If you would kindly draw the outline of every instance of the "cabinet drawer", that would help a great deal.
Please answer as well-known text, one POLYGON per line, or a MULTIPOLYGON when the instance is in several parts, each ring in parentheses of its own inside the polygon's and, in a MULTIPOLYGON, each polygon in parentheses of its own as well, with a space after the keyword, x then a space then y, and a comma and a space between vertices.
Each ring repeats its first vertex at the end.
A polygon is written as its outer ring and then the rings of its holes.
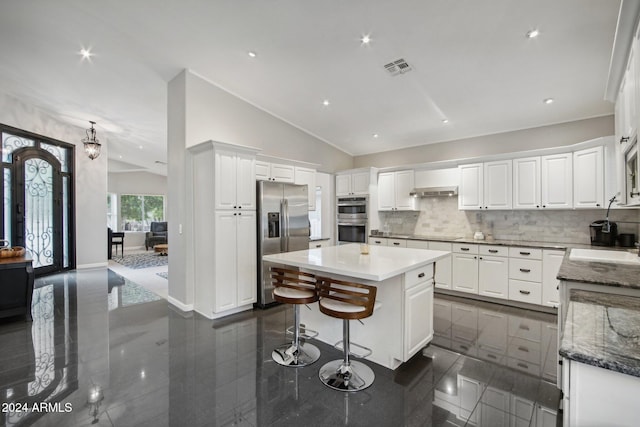
POLYGON ((429 249, 429 242, 420 240, 407 240, 406 243, 406 248, 423 249, 429 249))
POLYGON ((519 337, 514 337, 509 344, 508 349, 508 356, 533 364, 540 364, 541 358, 541 344, 537 342, 533 342, 519 337))
POLYGON ((542 261, 521 259, 509 259, 509 278, 534 282, 541 282, 542 278, 542 261))
POLYGON ((388 244, 388 240, 387 238, 373 237, 369 237, 369 244, 372 245, 376 245, 387 246, 388 244))
POLYGON ((433 263, 425 266, 408 271, 405 275, 405 291, 420 283, 433 280, 433 263))
POLYGON ((509 252, 509 248, 504 246, 488 245, 479 245, 479 254, 482 255, 494 256, 507 257, 509 252))
POLYGON ((403 239, 396 239, 390 238, 386 241, 388 241, 387 245, 389 246, 396 247, 407 247, 407 240, 403 239))
POLYGON ((478 249, 479 251, 478 245, 473 244, 469 244, 453 243, 453 252, 461 253, 478 254, 478 249))
POLYGON ((509 257, 516 258, 532 259, 541 260, 542 258, 542 249, 527 248, 515 247, 510 247, 509 250, 509 257))
POLYGON ((540 321, 517 316, 509 316, 508 327, 508 335, 511 337, 518 337, 534 342, 541 342, 541 325, 540 321))
POLYGON ((522 302, 540 305, 542 301, 541 290, 541 284, 539 283, 510 279, 509 282, 509 299, 522 302))
POLYGON ((312 249, 324 247, 328 246, 329 241, 310 241, 309 244, 309 249, 312 249))
POLYGON ((515 369, 528 373, 535 376, 539 376, 541 372, 540 365, 519 360, 514 358, 508 357, 508 366, 515 369))

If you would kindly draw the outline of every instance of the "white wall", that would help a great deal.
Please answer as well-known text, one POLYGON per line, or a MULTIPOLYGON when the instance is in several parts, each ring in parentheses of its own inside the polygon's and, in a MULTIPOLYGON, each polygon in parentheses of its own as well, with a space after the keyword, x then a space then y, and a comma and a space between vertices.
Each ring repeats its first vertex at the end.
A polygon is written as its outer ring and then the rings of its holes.
POLYGON ((316 174, 316 187, 322 187, 322 210, 321 214, 322 220, 322 238, 330 238, 330 244, 334 244, 335 240, 335 175, 320 172, 316 174))
POLYGON ((102 154, 96 160, 91 160, 85 155, 81 141, 85 136, 85 128, 77 127, 61 121, 44 111, 8 95, 0 93, 0 123, 76 145, 75 154, 76 252, 77 268, 107 266, 106 200, 107 184, 107 155, 109 142, 105 135, 98 135, 102 142, 102 154))

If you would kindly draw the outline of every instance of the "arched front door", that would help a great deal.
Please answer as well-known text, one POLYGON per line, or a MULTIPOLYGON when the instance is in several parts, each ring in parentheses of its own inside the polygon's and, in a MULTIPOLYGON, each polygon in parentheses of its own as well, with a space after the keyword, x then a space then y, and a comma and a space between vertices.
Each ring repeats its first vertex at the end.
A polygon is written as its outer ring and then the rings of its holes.
POLYGON ((13 189, 15 204, 15 225, 12 242, 14 246, 23 246, 32 254, 35 273, 43 274, 63 270, 63 251, 62 232, 63 228, 62 213, 62 179, 60 163, 52 154, 42 149, 34 147, 18 149, 13 154, 13 158, 15 170, 15 183, 13 189))

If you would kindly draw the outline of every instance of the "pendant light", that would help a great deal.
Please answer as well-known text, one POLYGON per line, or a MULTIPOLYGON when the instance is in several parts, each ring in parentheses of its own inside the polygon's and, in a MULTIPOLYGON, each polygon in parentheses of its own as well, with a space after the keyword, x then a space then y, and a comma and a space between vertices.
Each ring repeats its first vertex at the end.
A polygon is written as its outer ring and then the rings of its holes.
POLYGON ((96 137, 96 131, 93 126, 97 123, 93 121, 89 121, 91 125, 91 128, 86 130, 86 138, 82 139, 84 146, 85 152, 90 159, 93 160, 99 157, 101 149, 101 145, 96 137))

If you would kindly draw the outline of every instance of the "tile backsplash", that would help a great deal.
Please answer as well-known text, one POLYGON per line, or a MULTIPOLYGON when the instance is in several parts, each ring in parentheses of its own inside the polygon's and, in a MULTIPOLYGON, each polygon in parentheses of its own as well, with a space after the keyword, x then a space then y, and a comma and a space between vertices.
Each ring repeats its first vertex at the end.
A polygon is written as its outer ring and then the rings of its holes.
MULTIPOLYGON (((386 230, 396 234, 412 234, 435 237, 462 237, 471 238, 475 231, 481 231, 487 236, 491 235, 494 239, 521 240, 548 242, 590 244, 589 224, 594 221, 604 219, 607 211, 603 209, 573 210, 553 210, 459 211, 457 197, 434 197, 418 199, 420 212, 380 212, 380 231, 386 230)), ((611 221, 618 222, 618 233, 634 233, 637 239, 640 233, 640 209, 612 209, 609 216, 611 221), (633 223, 622 223, 628 221, 633 223)))

